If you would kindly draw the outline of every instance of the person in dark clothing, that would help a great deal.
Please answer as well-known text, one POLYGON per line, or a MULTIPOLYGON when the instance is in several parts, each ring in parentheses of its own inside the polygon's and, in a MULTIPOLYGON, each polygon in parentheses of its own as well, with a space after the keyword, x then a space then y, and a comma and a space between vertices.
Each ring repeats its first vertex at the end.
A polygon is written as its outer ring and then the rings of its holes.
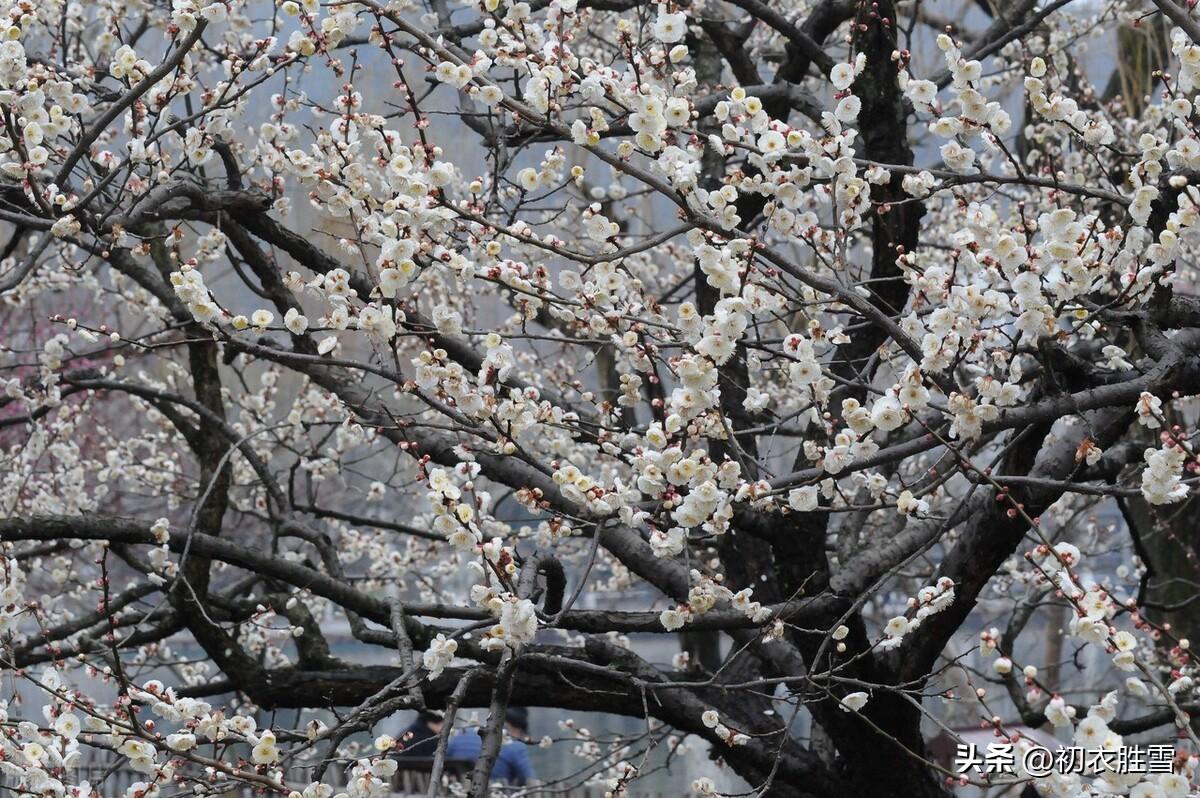
POLYGON ((443 727, 444 719, 442 713, 430 710, 422 710, 417 717, 400 738, 403 747, 398 754, 399 757, 416 758, 434 757, 437 749, 438 737, 443 727))
MULTIPOLYGON (((523 787, 537 779, 527 750, 528 726, 528 711, 519 707, 510 707, 506 715, 504 742, 492 770, 492 780, 523 787)), ((468 730, 451 737, 447 750, 447 756, 456 759, 473 760, 481 757, 483 740, 478 730, 468 730)))

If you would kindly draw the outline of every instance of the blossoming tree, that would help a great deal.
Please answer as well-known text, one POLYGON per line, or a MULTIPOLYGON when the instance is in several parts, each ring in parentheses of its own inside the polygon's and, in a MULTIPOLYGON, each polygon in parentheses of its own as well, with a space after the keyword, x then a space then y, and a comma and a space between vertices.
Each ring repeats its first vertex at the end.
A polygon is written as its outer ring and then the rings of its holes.
MULTIPOLYGON (((0 432, 0 658, 8 697, 38 695, 0 711, 0 770, 19 795, 108 795, 71 775, 90 749, 108 752, 142 775, 130 796, 203 794, 236 785, 304 798, 381 795, 404 740, 356 744, 401 710, 486 708, 483 751, 468 788, 485 796, 509 704, 643 717, 639 739, 592 745, 580 772, 619 794, 634 787, 650 755, 698 739, 759 795, 933 797, 953 783, 1027 781, 1030 774, 958 774, 932 757, 925 742, 952 710, 1025 747, 1013 724, 1060 726, 1089 748, 1117 748, 1132 733, 1179 743, 1170 774, 1040 774, 1042 793, 1184 796, 1197 762, 1188 602, 1167 584, 1196 579, 1188 499, 1197 466, 1188 397, 1200 392, 1200 302, 1191 282, 1200 226, 1200 16, 1177 0, 1022 0, 1001 4, 829 0, 642 3, 637 0, 290 0, 277 4, 236 0, 4 0, 0 17, 0 219, 4 224, 0 432), (1106 669, 1081 686, 1063 646, 1100 652, 1106 669), (1109 89, 1097 85, 1129 42, 1149 42, 1109 89), (675 645, 673 662, 654 661, 647 639, 675 645), (339 784, 326 766, 346 756, 358 760, 339 784), (1070 641, 1031 645, 1039 624, 1070 641), (336 623, 355 644, 330 647, 336 623)), ((448 723, 434 758, 431 795, 440 790, 448 723)))

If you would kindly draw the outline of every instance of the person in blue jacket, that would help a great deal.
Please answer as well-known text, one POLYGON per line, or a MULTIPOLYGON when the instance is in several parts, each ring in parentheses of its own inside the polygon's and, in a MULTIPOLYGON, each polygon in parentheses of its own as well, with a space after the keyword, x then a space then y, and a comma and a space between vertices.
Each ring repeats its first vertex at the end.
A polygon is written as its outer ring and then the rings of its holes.
MULTIPOLYGON (((505 739, 491 774, 493 780, 517 786, 524 786, 536 778, 527 750, 528 724, 528 711, 519 707, 510 707, 506 713, 505 739)), ((483 740, 478 730, 468 730, 459 733, 450 739, 447 748, 447 757, 454 759, 477 759, 481 756, 483 740)))
POLYGON ((439 736, 444 722, 443 714, 439 711, 427 710, 421 710, 417 717, 401 736, 401 742, 403 747, 397 756, 401 758, 431 758, 436 753, 439 736))

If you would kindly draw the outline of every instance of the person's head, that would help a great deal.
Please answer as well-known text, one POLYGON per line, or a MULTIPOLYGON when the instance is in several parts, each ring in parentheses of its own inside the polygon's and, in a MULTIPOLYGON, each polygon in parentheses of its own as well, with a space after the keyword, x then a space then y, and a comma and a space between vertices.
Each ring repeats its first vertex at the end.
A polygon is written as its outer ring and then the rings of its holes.
POLYGON ((511 735, 518 737, 528 737, 529 723, 528 710, 523 707, 509 707, 506 714, 506 724, 511 735))
POLYGON ((421 710, 418 716, 418 720, 426 725, 433 732, 438 733, 441 731, 444 721, 444 717, 442 712, 434 710, 421 710))

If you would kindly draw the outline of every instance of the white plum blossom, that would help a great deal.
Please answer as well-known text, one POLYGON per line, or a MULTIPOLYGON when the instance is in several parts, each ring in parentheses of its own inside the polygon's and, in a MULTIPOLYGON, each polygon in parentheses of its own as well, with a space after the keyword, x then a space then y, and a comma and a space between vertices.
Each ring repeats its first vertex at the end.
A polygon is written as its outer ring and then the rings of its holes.
POLYGON ((284 317, 284 324, 290 332, 296 335, 303 335, 308 327, 308 319, 295 308, 289 308, 284 317))
POLYGON ((840 699, 839 707, 844 711, 851 712, 857 712, 863 708, 868 702, 869 697, 867 693, 862 691, 858 691, 847 694, 840 699))
POLYGON ((1189 486, 1182 483, 1182 470, 1188 455, 1178 446, 1165 446, 1160 449, 1146 449, 1144 455, 1146 466, 1142 473, 1141 492, 1146 501, 1153 505, 1172 504, 1183 500, 1189 493, 1189 486))
POLYGON ((1156 429, 1162 426, 1160 422, 1162 403, 1160 398, 1148 392, 1142 392, 1136 404, 1136 409, 1139 423, 1150 429, 1156 429))
POLYGON ((274 733, 269 730, 260 735, 254 745, 252 751, 252 759, 257 764, 273 764, 278 761, 280 754, 278 750, 274 733))
POLYGON ((685 13, 681 12, 669 13, 661 8, 654 23, 654 34, 660 41, 669 44, 681 41, 685 34, 687 18, 685 13))
POLYGON ((801 512, 808 512, 817 508, 818 504, 818 490, 816 486, 807 486, 807 487, 792 489, 788 494, 788 505, 794 510, 801 512))
POLYGON ((439 633, 430 643, 423 655, 423 665, 429 672, 431 678, 436 678, 453 659, 458 647, 457 640, 447 638, 439 633))
POLYGON ((1049 702, 1045 710, 1045 714, 1048 721, 1055 727, 1062 727, 1071 725, 1073 721, 1076 711, 1074 707, 1067 705, 1061 696, 1054 696, 1049 702))

